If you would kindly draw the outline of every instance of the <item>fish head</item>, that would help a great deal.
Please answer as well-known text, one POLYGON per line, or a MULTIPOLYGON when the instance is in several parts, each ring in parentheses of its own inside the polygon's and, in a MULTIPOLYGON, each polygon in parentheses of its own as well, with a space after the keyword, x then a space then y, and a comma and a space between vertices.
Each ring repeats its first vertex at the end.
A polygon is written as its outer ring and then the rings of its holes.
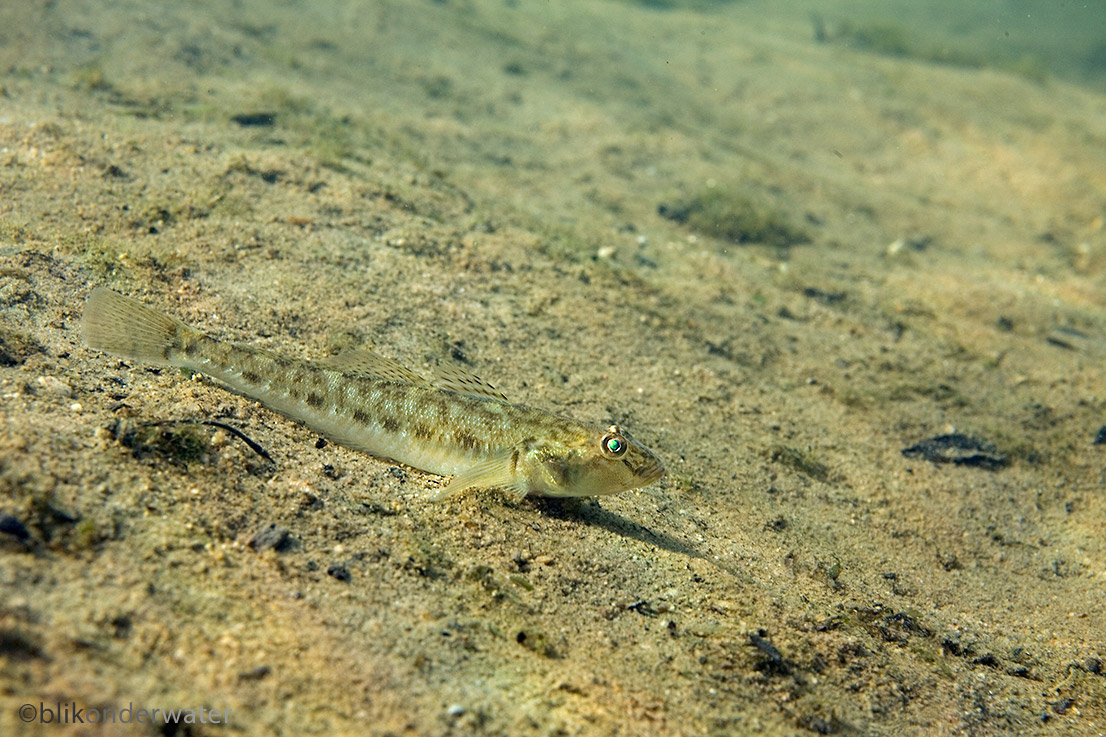
POLYGON ((617 426, 613 425, 599 432, 584 431, 570 441, 530 446, 519 458, 520 469, 532 492, 553 497, 580 497, 612 494, 649 485, 664 476, 664 465, 653 452, 634 440, 617 426))

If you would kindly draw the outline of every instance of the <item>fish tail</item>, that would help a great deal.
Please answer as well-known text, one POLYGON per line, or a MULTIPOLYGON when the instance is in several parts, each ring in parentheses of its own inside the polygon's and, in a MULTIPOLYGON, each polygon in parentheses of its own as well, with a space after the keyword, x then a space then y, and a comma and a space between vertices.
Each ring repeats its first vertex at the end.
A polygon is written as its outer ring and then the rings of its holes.
POLYGON ((189 340, 200 335, 198 331, 133 299, 124 296, 104 287, 97 287, 92 293, 86 303, 82 321, 83 342, 89 347, 135 360, 164 365, 176 365, 175 356, 189 340))

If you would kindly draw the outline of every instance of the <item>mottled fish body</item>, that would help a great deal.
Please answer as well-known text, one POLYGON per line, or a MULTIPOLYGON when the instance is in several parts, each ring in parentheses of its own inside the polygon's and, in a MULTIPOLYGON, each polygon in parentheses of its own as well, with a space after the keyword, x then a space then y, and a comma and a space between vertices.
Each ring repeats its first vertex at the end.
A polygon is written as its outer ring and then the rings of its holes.
POLYGON ((174 366, 215 378, 237 392, 302 423, 341 444, 432 473, 454 477, 438 497, 451 496, 473 487, 501 487, 520 497, 530 492, 550 496, 584 496, 608 494, 647 485, 663 476, 663 467, 658 458, 615 426, 598 429, 564 416, 511 402, 478 378, 454 368, 445 369, 431 382, 392 360, 368 351, 357 351, 320 362, 292 359, 263 349, 222 342, 136 301, 102 287, 93 291, 86 305, 83 320, 84 340, 89 347, 144 362, 174 366))

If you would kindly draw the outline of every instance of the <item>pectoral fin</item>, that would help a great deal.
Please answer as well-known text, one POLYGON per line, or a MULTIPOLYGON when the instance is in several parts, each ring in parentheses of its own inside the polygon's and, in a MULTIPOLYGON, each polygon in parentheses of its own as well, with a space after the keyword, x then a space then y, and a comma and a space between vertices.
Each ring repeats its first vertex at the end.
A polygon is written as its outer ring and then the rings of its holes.
MULTIPOLYGON (((493 486, 511 490, 517 496, 519 491, 514 491, 514 487, 518 486, 514 471, 514 448, 509 448, 463 471, 452 479, 432 500, 439 501, 454 497, 469 489, 485 489, 493 486)), ((519 496, 525 496, 524 490, 519 496)))
POLYGON ((528 487, 524 479, 520 480, 516 472, 516 449, 509 448, 456 475, 442 490, 432 497, 432 501, 442 501, 456 496, 469 489, 497 487, 506 490, 514 497, 520 499, 526 495, 528 487))

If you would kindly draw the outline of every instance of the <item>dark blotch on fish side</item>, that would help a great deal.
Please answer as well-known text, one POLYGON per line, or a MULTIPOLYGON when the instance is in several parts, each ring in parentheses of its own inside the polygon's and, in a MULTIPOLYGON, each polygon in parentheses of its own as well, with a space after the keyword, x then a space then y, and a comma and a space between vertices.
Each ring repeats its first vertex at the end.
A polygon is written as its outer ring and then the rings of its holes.
POLYGON ((1094 439, 1093 444, 1098 445, 1102 445, 1106 444, 1106 425, 1103 425, 1098 431, 1094 439))
POLYGON ((937 463, 951 463, 955 465, 976 467, 991 470, 996 470, 1007 465, 1007 459, 992 445, 978 438, 958 433, 953 433, 933 437, 900 451, 905 457, 922 459, 937 463))

